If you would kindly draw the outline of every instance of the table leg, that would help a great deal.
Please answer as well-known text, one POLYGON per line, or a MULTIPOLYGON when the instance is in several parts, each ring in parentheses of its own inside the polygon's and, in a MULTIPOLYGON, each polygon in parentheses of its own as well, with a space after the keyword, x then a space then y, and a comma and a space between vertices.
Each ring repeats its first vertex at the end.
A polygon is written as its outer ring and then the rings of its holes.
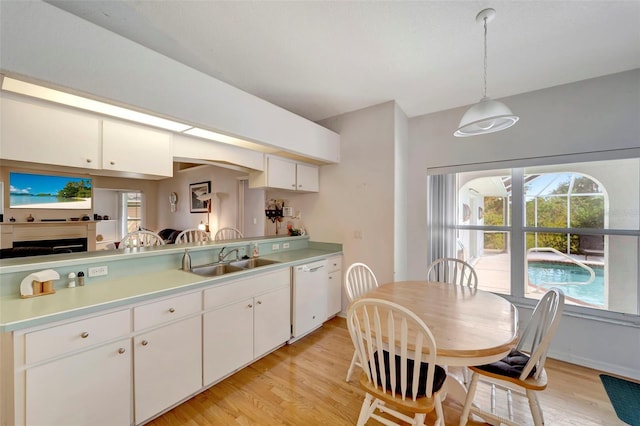
POLYGON ((460 404, 464 406, 465 400, 466 400, 467 390, 466 386, 462 383, 463 382, 451 373, 447 373, 448 390, 447 394, 447 398, 451 398, 460 404))

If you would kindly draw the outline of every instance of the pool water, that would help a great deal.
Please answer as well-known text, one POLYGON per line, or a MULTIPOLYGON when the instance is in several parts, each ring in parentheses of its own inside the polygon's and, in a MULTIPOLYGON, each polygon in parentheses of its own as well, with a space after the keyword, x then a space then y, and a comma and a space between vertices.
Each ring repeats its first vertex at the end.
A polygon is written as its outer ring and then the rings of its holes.
MULTIPOLYGON (((577 265, 557 262, 528 262, 528 273, 530 283, 541 287, 547 289, 554 287, 553 283, 585 282, 589 280, 590 276, 589 272, 577 265)), ((591 283, 586 285, 582 284, 577 284, 555 285, 556 287, 561 288, 567 297, 573 298, 586 303, 600 306, 604 306, 604 272, 602 267, 596 266, 591 266, 595 274, 595 280, 591 283)))

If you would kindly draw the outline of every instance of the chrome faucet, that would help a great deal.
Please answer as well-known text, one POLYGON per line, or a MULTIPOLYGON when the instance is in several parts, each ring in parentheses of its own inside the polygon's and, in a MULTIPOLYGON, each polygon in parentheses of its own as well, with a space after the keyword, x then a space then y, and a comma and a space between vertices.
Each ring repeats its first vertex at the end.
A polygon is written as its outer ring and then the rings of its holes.
POLYGON ((227 257, 232 253, 235 252, 236 254, 236 259, 234 260, 239 260, 239 249, 237 248, 230 250, 228 253, 224 254, 224 251, 226 247, 223 247, 219 253, 218 258, 219 262, 224 262, 227 257))

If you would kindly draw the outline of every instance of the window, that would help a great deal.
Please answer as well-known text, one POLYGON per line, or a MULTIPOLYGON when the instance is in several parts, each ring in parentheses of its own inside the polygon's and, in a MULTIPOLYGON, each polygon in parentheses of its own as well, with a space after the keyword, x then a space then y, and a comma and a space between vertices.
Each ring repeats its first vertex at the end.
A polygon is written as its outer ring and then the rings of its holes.
POLYGON ((480 289, 503 294, 515 299, 537 299, 550 287, 561 287, 565 293, 567 303, 573 310, 600 315, 604 312, 639 315, 640 176, 640 158, 633 158, 528 166, 515 168, 433 174, 428 177, 429 229, 429 261, 444 256, 458 257, 472 264, 478 275, 480 289), (430 216, 439 214, 452 216, 438 219, 430 216))
POLYGON ((143 223, 142 219, 143 215, 143 198, 141 192, 122 192, 122 204, 123 212, 122 217, 127 219, 123 223, 124 229, 122 230, 124 235, 130 232, 138 230, 143 227, 143 223))

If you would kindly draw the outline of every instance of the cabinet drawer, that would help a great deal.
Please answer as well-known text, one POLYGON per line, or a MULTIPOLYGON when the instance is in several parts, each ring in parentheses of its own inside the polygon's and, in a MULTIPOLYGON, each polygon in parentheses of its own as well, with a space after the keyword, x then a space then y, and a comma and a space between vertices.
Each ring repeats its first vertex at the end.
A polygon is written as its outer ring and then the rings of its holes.
POLYGON ((130 310, 124 310, 94 317, 42 330, 25 334, 25 362, 28 364, 40 361, 54 356, 84 348, 128 334, 131 329, 130 310))
POLYGON ((258 275, 243 279, 233 281, 222 285, 218 285, 204 291, 204 310, 228 304, 241 299, 250 298, 269 291, 290 285, 291 281, 290 267, 280 270, 258 275))
POLYGON ((341 270, 342 268, 342 256, 335 256, 327 259, 327 265, 328 271, 329 273, 341 270))
POLYGON ((134 330, 140 330, 180 318, 201 311, 202 307, 201 297, 201 293, 197 292, 175 297, 165 299, 155 302, 140 306, 134 307, 134 330))

